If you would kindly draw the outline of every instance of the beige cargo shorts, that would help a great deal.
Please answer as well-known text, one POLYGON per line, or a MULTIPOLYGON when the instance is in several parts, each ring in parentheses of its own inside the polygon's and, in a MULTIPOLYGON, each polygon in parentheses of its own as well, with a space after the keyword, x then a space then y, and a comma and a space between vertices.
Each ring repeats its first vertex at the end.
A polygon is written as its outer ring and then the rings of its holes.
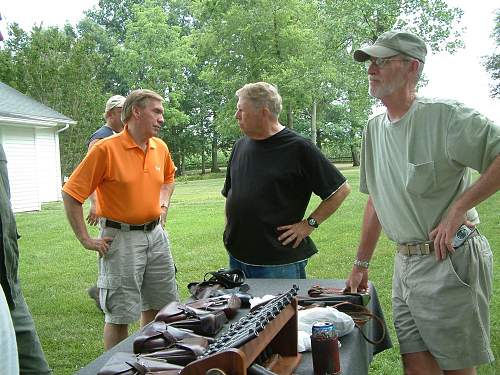
POLYGON ((134 230, 130 231, 106 227, 101 229, 100 237, 109 237, 113 239, 108 253, 99 259, 99 275, 97 284, 101 303, 101 307, 105 314, 105 323, 128 324, 138 321, 141 311, 158 310, 170 302, 178 300, 178 289, 176 284, 174 263, 171 255, 168 237, 161 225, 157 225, 153 230, 149 231, 134 230))
POLYGON ((427 255, 412 255, 408 256, 397 253, 395 259, 392 299, 393 307, 393 316, 401 354, 428 351, 434 356, 442 370, 453 370, 467 368, 494 361, 493 353, 490 347, 490 331, 489 304, 492 293, 492 252, 485 237, 480 235, 469 239, 444 260, 437 261, 434 253, 427 255))

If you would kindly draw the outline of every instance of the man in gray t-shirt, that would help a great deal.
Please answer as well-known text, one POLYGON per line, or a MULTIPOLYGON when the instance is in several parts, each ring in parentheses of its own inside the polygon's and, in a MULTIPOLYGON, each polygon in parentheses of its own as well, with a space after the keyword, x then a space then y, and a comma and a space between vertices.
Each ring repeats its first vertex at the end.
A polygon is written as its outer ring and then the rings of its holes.
POLYGON ((369 94, 381 100, 387 111, 370 119, 364 132, 360 167, 360 190, 369 195, 365 209, 360 243, 352 271, 346 285, 352 291, 367 289, 368 267, 382 229, 397 245, 394 269, 392 299, 394 321, 405 373, 420 374, 442 374, 451 371, 455 374, 475 374, 475 366, 493 361, 489 335, 489 306, 492 284, 492 252, 486 239, 478 231, 479 216, 474 207, 500 189, 500 128, 475 111, 453 101, 422 98, 416 96, 416 85, 422 72, 427 51, 424 41, 411 33, 390 31, 381 35, 374 44, 354 51, 354 60, 366 63, 369 77, 369 94), (462 244, 452 243, 459 228, 465 240, 462 244), (470 167, 480 172, 482 176, 472 184, 470 167), (463 338, 467 338, 467 345, 463 345, 463 338))

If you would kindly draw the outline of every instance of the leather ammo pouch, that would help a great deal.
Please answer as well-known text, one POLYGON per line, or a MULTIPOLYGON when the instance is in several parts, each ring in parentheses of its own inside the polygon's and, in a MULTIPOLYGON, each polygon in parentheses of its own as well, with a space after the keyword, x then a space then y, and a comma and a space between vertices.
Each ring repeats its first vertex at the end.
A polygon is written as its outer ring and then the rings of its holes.
MULTIPOLYGON (((200 336, 188 331, 179 329, 166 324, 165 322, 156 322, 156 321, 143 327, 135 339, 133 345, 134 353, 148 353, 171 348, 184 343, 188 351, 191 344, 205 348, 209 345, 207 344, 214 342, 214 339, 200 336)), ((192 350, 197 352, 197 346, 192 350)))
POLYGON ((171 302, 161 309, 155 317, 155 321, 162 321, 174 327, 190 330, 197 334, 205 336, 214 336, 221 330, 224 324, 228 322, 226 315, 223 311, 211 312, 193 308, 178 302, 171 302))
POLYGON ((197 334, 202 335, 215 336, 222 328, 224 324, 228 322, 226 315, 221 311, 207 314, 195 318, 191 318, 183 320, 176 321, 169 324, 172 326, 183 329, 187 329, 192 331, 197 334))
POLYGON ((200 310, 208 312, 212 312, 223 311, 228 319, 232 319, 236 315, 238 310, 241 306, 241 302, 240 298, 235 295, 222 295, 224 296, 212 297, 208 298, 186 303, 186 306, 200 310))
POLYGON ((207 349, 208 345, 207 339, 200 336, 196 337, 191 337, 178 341, 169 348, 142 355, 146 358, 153 358, 162 359, 174 364, 184 366, 197 359, 207 349))
POLYGON ((149 358, 139 355, 123 352, 118 352, 113 355, 102 369, 98 373, 98 375, 145 375, 151 373, 162 371, 163 375, 178 374, 183 367, 172 364, 160 359, 149 358))

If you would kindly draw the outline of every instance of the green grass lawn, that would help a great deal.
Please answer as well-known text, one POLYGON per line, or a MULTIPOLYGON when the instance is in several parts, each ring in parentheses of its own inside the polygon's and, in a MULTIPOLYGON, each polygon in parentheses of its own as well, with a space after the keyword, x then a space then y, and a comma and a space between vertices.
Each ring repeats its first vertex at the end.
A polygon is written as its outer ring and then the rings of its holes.
MULTIPOLYGON (((21 251, 20 272, 24 293, 33 315, 48 360, 56 375, 72 374, 101 354, 103 350, 102 340, 103 316, 86 294, 86 289, 95 283, 97 268, 97 254, 82 248, 74 236, 66 220, 62 203, 52 203, 44 206, 42 212, 16 214, 19 232, 22 236, 19 242, 21 251)), ((201 280, 206 271, 214 270, 227 265, 226 254, 222 243, 224 200, 220 193, 223 183, 223 178, 189 181, 178 181, 169 213, 167 228, 170 235, 173 253, 178 269, 178 281, 183 298, 187 297, 186 283, 201 280)), ((359 237, 361 219, 366 197, 357 191, 359 182, 357 169, 344 170, 354 190, 337 213, 312 234, 320 252, 310 260, 307 270, 309 278, 336 279, 345 279, 350 271, 359 237)), ((371 263, 370 278, 376 287, 383 307, 395 348, 376 355, 369 374, 401 374, 397 343, 392 325, 392 318, 390 306, 391 284, 394 248, 384 236, 380 241, 371 263)), ((489 239, 494 252, 500 247, 500 193, 479 206, 482 222, 480 229, 489 239)), ((495 357, 500 359, 500 298, 495 294, 491 307, 492 327, 491 334, 495 357)), ((497 254, 494 265, 495 275, 495 290, 500 289, 500 258, 497 254)), ((480 374, 495 374, 495 366, 485 366, 480 369, 480 374)), ((316 206, 319 202, 316 196, 311 202, 311 208, 316 206)), ((462 344, 467 345, 467 337, 462 344)))

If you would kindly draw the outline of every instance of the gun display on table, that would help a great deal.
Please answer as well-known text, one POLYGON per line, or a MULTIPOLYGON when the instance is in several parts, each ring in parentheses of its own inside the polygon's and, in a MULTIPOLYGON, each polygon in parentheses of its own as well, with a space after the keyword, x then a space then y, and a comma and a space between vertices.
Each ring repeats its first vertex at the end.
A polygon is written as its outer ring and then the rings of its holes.
POLYGON ((218 370, 223 374, 247 375, 247 370, 263 351, 270 350, 274 353, 279 354, 280 360, 275 367, 279 368, 278 374, 290 374, 300 361, 300 356, 297 352, 297 305, 295 297, 298 291, 298 286, 294 285, 290 290, 255 308, 236 322, 230 325, 228 331, 218 338, 216 342, 210 345, 198 359, 185 367, 181 374, 205 374, 212 370, 218 370))

